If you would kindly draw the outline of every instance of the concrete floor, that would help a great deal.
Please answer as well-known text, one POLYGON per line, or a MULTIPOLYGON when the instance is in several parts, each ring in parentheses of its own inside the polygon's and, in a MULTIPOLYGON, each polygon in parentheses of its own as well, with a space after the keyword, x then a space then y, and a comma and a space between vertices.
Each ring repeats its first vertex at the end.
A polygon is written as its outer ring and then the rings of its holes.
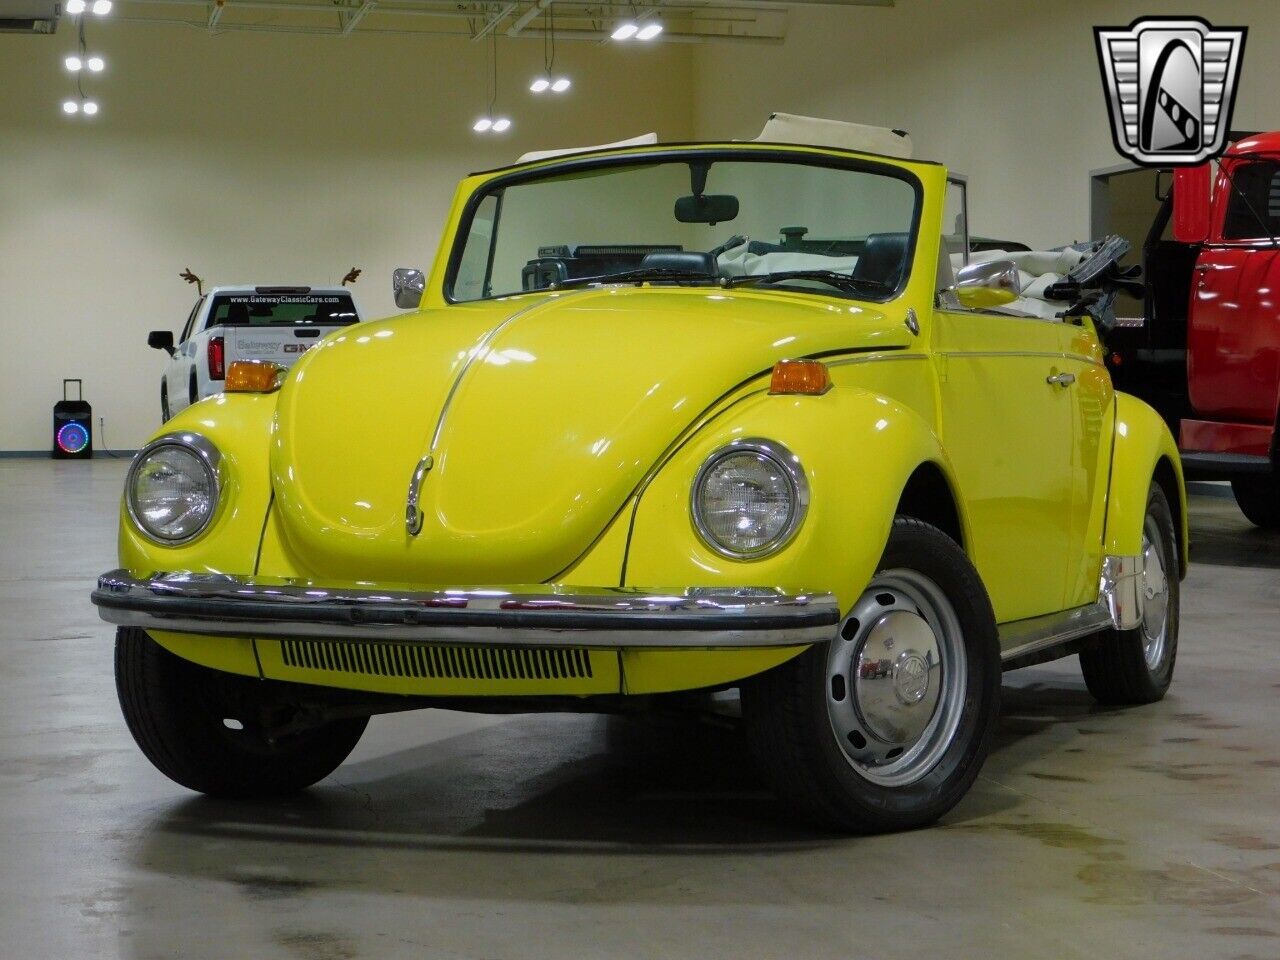
POLYGON ((352 758, 321 786, 290 802, 255 807, 195 798, 154 772, 135 747, 119 715, 112 682, 112 635, 86 599, 96 573, 114 564, 114 511, 125 464, 100 460, 88 463, 0 461, 0 875, 0 957, 9 958, 462 958, 521 960, 610 957, 787 958, 865 957, 1280 958, 1280 643, 1278 639, 1280 538, 1254 532, 1226 499, 1197 498, 1192 511, 1197 563, 1184 587, 1183 629, 1176 684, 1161 705, 1121 711, 1099 709, 1087 697, 1074 660, 1008 675, 998 745, 970 796, 935 829, 859 840, 827 836, 794 826, 759 786, 732 730, 570 716, 479 718, 433 711, 374 719, 352 758))

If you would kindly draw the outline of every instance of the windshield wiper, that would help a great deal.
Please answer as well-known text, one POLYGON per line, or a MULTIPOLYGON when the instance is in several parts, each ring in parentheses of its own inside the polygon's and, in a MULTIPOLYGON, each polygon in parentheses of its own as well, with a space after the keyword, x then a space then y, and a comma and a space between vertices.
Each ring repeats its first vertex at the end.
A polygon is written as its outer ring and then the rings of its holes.
POLYGON ((642 282, 647 281, 671 281, 716 282, 718 278, 708 273, 694 272, 667 268, 651 267, 595 276, 579 277, 554 282, 547 288, 554 290, 593 284, 642 282))
POLYGON ((823 282, 847 292, 862 292, 869 290, 891 293, 894 287, 880 281, 868 278, 858 278, 833 270, 811 269, 776 272, 727 278, 723 281, 726 286, 735 286, 754 282, 761 283, 773 283, 791 280, 810 280, 823 282))

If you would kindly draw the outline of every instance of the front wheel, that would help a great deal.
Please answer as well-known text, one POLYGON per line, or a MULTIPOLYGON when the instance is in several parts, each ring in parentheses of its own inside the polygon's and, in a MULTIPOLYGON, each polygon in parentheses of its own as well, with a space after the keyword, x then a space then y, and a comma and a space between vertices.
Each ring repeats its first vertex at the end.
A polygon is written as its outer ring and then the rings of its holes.
POLYGON ((1242 512, 1249 521, 1260 528, 1271 530, 1280 530, 1280 475, 1274 474, 1236 476, 1231 482, 1233 493, 1242 512))
POLYGON ((842 830, 864 833, 903 830, 932 823, 965 795, 986 757, 999 706, 1001 668, 995 617, 978 573, 958 545, 938 529, 914 519, 897 518, 876 575, 842 621, 838 637, 742 685, 743 716, 754 753, 779 794, 811 819, 842 830))
POLYGON ((343 762, 355 746, 367 725, 367 717, 335 720, 284 733, 291 708, 276 695, 282 686, 270 681, 228 674, 193 664, 164 649, 139 628, 119 628, 116 635, 115 666, 117 689, 125 720, 138 746, 159 771, 190 790, 221 797, 252 798, 282 795, 304 789, 328 775, 343 762))
POLYGON ((1090 692, 1101 704, 1128 705, 1152 703, 1163 698, 1172 680, 1179 632, 1179 554, 1172 513, 1163 490, 1154 483, 1149 493, 1142 537, 1144 610, 1143 621, 1136 629, 1126 631, 1110 630, 1102 632, 1079 655, 1083 676, 1090 692))

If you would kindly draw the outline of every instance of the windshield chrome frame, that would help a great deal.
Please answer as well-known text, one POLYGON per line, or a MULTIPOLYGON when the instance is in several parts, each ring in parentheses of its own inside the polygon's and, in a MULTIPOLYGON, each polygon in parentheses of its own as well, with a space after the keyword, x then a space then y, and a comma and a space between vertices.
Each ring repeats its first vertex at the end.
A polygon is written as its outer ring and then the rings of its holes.
POLYGON ((890 162, 881 162, 856 155, 820 154, 803 147, 789 149, 784 145, 732 149, 721 147, 659 147, 652 150, 603 156, 589 155, 567 159, 548 165, 513 170, 485 182, 468 197, 453 237, 441 291, 445 303, 450 305, 480 302, 550 292, 546 290, 512 291, 468 299, 454 298, 454 286, 476 212, 486 198, 508 187, 567 174, 615 166, 624 167, 693 160, 788 163, 848 170, 889 176, 907 183, 914 192, 914 203, 910 225, 905 269, 895 289, 881 296, 856 294, 834 288, 828 290, 781 281, 761 286, 743 286, 748 289, 767 290, 772 289, 874 303, 885 303, 899 297, 910 281, 918 239, 924 197, 922 183, 912 171, 890 162))

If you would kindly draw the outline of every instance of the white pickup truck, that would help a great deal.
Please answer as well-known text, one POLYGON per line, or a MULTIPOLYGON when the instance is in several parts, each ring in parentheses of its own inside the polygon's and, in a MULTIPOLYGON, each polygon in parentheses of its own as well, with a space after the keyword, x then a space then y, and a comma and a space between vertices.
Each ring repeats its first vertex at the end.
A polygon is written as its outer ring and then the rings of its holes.
POLYGON ((172 331, 160 330, 150 332, 147 345, 170 354, 161 382, 161 408, 164 421, 194 402, 221 392, 226 371, 235 360, 268 360, 289 367, 327 333, 360 320, 351 292, 345 288, 314 288, 301 286, 217 286, 199 298, 191 311, 176 343, 172 331))

